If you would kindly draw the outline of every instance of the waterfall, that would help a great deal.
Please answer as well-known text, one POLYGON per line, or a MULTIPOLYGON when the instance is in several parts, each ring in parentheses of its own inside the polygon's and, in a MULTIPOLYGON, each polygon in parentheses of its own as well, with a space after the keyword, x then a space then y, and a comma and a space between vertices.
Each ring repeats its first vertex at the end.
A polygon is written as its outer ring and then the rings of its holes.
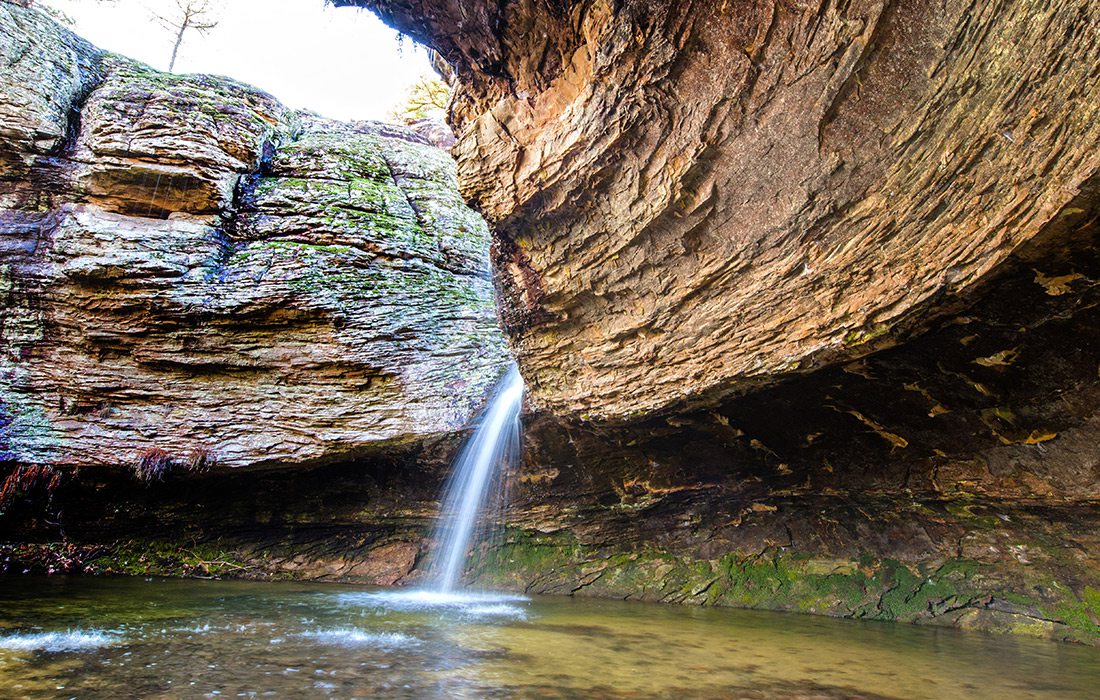
POLYGON ((435 590, 444 593, 452 591, 459 582, 480 515, 486 503, 490 485, 501 472, 500 467, 516 456, 519 446, 519 418, 524 388, 522 378, 516 366, 512 365, 496 388, 474 432, 457 457, 445 490, 439 524, 432 539, 438 548, 432 566, 435 590))

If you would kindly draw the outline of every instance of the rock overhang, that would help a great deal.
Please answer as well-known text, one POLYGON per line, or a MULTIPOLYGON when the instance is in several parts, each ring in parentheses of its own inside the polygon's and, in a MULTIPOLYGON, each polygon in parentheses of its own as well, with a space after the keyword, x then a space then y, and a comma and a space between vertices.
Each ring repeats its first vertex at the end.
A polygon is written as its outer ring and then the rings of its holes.
POLYGON ((1084 225, 1096 203, 1086 192, 1098 179, 1100 85, 1093 69, 1100 46, 1088 9, 1075 2, 944 3, 866 1, 840 6, 811 3, 487 2, 342 0, 335 4, 368 7, 400 30, 438 50, 454 67, 459 86, 451 108, 462 191, 495 227, 497 276, 506 325, 536 406, 573 419, 618 423, 715 401, 892 346, 977 300, 989 280, 1010 272, 1056 229, 1084 225))

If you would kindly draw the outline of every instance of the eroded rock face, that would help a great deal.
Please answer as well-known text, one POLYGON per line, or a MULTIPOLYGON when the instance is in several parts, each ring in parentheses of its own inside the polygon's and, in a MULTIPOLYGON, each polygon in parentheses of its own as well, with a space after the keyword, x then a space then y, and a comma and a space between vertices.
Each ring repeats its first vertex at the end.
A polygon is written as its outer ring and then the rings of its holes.
POLYGON ((52 154, 59 149, 70 131, 74 108, 100 78, 100 54, 92 45, 69 32, 40 13, 27 11, 10 3, 0 3, 0 16, 5 40, 1 46, 0 91, 0 174, 23 170, 37 156, 52 154))
POLYGON ((718 398, 887 346, 953 304, 970 302, 977 284, 1002 269, 1021 245, 1084 219, 1096 200, 1081 201, 1082 187, 1097 178, 1100 140, 1097 5, 1079 0, 926 3, 913 0, 852 2, 673 2, 582 0, 555 3, 356 0, 403 30, 431 45, 453 64, 460 87, 452 107, 462 190, 498 229, 497 264, 509 311, 508 326, 535 403, 560 415, 614 421, 718 398))
POLYGON ((83 104, 79 131, 69 158, 76 163, 75 188, 90 200, 106 209, 143 217, 166 217, 173 213, 214 214, 230 210, 239 175, 256 170, 265 148, 286 140, 293 126, 287 122, 294 117, 272 97, 248 86, 220 77, 164 74, 132 61, 114 58, 104 61, 105 78, 83 104))
POLYGON ((464 428, 502 368, 507 350, 496 321, 485 222, 459 198, 451 157, 409 130, 373 123, 343 124, 289 111, 267 94, 220 77, 165 75, 123 58, 105 55, 35 12, 0 2, 0 36, 10 65, 0 79, 4 108, 0 161, 0 461, 67 466, 124 465, 153 476, 165 468, 307 463, 361 455, 395 443, 434 439, 464 428))
MULTIPOLYGON (((685 4, 655 9, 625 2, 613 18, 592 4, 518 2, 502 5, 411 2, 389 8, 448 53, 467 82, 455 105, 467 182, 479 187, 471 145, 484 151, 487 179, 513 150, 544 168, 545 199, 526 165, 500 183, 484 180, 479 200, 500 216, 500 269, 515 280, 510 308, 540 398, 566 415, 527 414, 524 465, 513 477, 503 535, 479 544, 469 562, 470 580, 527 591, 764 608, 975 627, 1100 644, 1100 459, 1100 379, 1096 370, 1100 300, 1096 179, 1064 191, 1074 201, 1045 221, 1042 206, 1061 207, 1058 192, 1038 202, 1025 198, 1046 186, 1032 172, 1044 133, 1081 138, 1050 154, 1049 181, 1066 183, 1062 157, 1091 172, 1080 152, 1094 126, 1071 116, 977 139, 965 169, 951 156, 932 174, 925 159, 947 141, 921 91, 955 74, 951 57, 924 84, 903 79, 939 48, 895 62, 898 94, 913 96, 922 123, 901 148, 889 107, 874 107, 883 63, 904 37, 947 26, 901 21, 916 5, 886 6, 869 40, 858 3, 820 26, 803 47, 800 6, 685 4), (912 184, 893 170, 900 238, 928 234, 938 217, 992 216, 1006 186, 1023 196, 992 249, 984 227, 951 234, 970 264, 938 302, 978 300, 940 326, 892 349, 694 410, 611 426, 571 421, 603 390, 614 418, 668 401, 689 322, 708 329, 691 300, 710 310, 721 294, 794 294, 804 276, 775 277, 766 291, 746 275, 792 262, 791 232, 779 226, 754 242, 752 264, 696 280, 677 254, 712 272, 729 246, 750 244, 717 224, 734 206, 729 179, 751 145, 746 129, 801 158, 809 175, 843 143, 868 146, 801 184, 816 198, 802 209, 815 226, 847 221, 865 237, 830 250, 846 260, 883 231, 884 215, 859 198, 881 186, 875 153, 911 153, 912 184), (701 104, 690 99, 742 74, 699 67, 719 55, 743 63, 719 35, 728 10, 745 21, 771 11, 773 29, 745 48, 752 84, 717 110, 707 158, 682 143, 701 104), (668 356, 608 354, 607 384, 592 384, 575 354, 558 357, 578 389, 559 383, 538 353, 575 349, 605 321, 667 328, 668 356), (821 153, 796 148, 820 104, 793 100, 832 72, 850 76, 821 132, 821 153), (865 99, 886 122, 878 146, 836 132, 865 99), (653 196, 636 239, 599 238, 629 230, 616 207, 653 196), (1019 146, 1020 173, 989 182, 1005 156, 1003 141, 1019 146), (858 35, 850 50, 816 62, 801 52, 858 35), (657 319, 621 313, 633 298, 667 305, 657 319), (669 188, 686 197, 685 222, 665 213, 669 188), (553 255, 575 252, 582 267, 564 278, 553 255), (668 235, 696 222, 690 256, 668 235), (606 142, 591 136, 593 113, 607 118, 606 142), (577 123, 531 117, 530 105, 577 123), (865 203, 823 214, 828 201, 865 203), (575 307, 578 326, 552 314, 575 307), (785 109, 790 135, 774 135, 785 109), (581 295, 569 280, 595 284, 581 295), (619 181, 636 190, 600 190, 619 181)), ((12 134, 46 134, 48 138, 13 137, 0 151, 0 301, 0 570, 304 578, 404 585, 418 580, 461 424, 497 369, 503 341, 492 329, 482 222, 459 201, 449 160, 406 129, 374 124, 340 124, 286 110, 248 88, 199 77, 163 76, 98 53, 58 29, 61 40, 36 47, 39 66, 73 59, 89 105, 79 121, 39 100, 12 134), (180 470, 140 484, 116 465, 204 464, 211 457, 229 465, 298 465, 295 469, 180 470), (193 184, 191 190, 130 177, 122 144, 137 129, 155 139, 133 154, 133 170, 193 184), (173 116, 162 85, 185 96, 188 114, 173 116), (231 126, 203 105, 222 100, 231 126), (148 100, 154 121, 131 108, 148 100), (59 472, 43 462, 89 466, 59 472)), ((1041 29, 1002 22, 1027 8, 1011 2, 992 15, 979 2, 964 23, 998 36, 1041 29)), ((728 338, 753 330, 730 323, 697 343, 700 357, 732 354, 722 373, 743 360, 728 338)), ((681 377, 682 394, 694 400, 742 386, 701 374, 681 377)), ((958 116, 1004 84, 961 82, 947 117, 958 116)), ((892 322, 853 331, 843 352, 860 353, 891 337, 892 322)), ((789 305, 791 335, 747 347, 792 348, 813 334, 789 305)), ((847 271, 851 280, 875 278, 892 240, 847 271)), ((923 269, 910 250, 895 260, 898 285, 923 269)), ((952 56, 993 48, 976 37, 941 51, 952 56)), ((868 286, 866 304, 909 289, 868 286)), ((1065 2, 1030 11, 1063 23, 1065 2)), ((931 267, 948 252, 916 246, 931 267)), ((796 163, 769 174, 787 188, 796 163)), ((1084 75, 1069 94, 1088 95, 1095 83, 1084 75)), ((1051 63, 1052 81, 1082 64, 1051 63)), ((770 193, 783 226, 797 219, 770 193)), ((838 309, 854 303, 850 287, 837 291, 838 309)), ((1060 36, 1072 54, 1081 34, 1060 36)), ((1051 115, 1066 106, 1051 95, 1051 115)))

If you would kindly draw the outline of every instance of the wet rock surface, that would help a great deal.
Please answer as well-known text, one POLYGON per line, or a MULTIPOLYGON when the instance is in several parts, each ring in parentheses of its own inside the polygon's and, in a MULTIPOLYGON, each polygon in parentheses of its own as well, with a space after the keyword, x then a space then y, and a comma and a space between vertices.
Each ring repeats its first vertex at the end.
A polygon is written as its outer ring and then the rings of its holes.
POLYGON ((0 14, 5 40, 0 49, 3 65, 0 91, 0 173, 24 173, 35 158, 57 152, 70 134, 75 116, 74 109, 101 78, 100 53, 91 45, 40 13, 27 11, 11 3, 0 3, 0 14))
POLYGON ((240 176, 256 170, 266 150, 292 138, 295 116, 269 95, 226 78, 196 75, 180 76, 162 73, 127 59, 109 57, 102 62, 105 76, 80 107, 80 125, 68 159, 75 164, 74 189, 89 201, 105 209, 144 218, 167 218, 173 214, 216 215, 230 211, 240 176))
POLYGON ((344 124, 289 111, 264 92, 220 77, 163 74, 126 59, 100 52, 35 12, 0 2, 0 29, 10 64, 0 83, 13 113, 5 116, 0 166, 0 461, 68 467, 114 464, 156 479, 165 469, 286 465, 353 457, 389 444, 455 432, 466 425, 502 368, 506 344, 498 329, 488 264, 488 230, 480 217, 461 202, 450 157, 408 129, 373 123, 344 124), (25 79, 37 71, 48 80, 25 79))
POLYGON ((1100 79, 1095 72, 1097 8, 1079 0, 921 3, 908 1, 719 3, 580 0, 560 3, 344 0, 377 10, 384 19, 437 49, 453 66, 459 87, 451 112, 463 191, 496 227, 498 280, 507 298, 507 326, 536 404, 557 414, 598 421, 627 422, 645 414, 703 404, 887 347, 960 303, 972 302, 982 281, 1002 271, 1019 249, 1096 205, 1079 199, 1098 174, 1100 79))

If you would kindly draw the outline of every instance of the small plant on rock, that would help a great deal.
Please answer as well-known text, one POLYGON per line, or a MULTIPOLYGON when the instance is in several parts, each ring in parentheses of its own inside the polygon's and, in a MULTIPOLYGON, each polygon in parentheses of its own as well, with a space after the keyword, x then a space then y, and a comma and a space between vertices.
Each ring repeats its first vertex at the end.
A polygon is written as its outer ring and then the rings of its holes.
POLYGON ((188 472, 195 473, 205 473, 217 465, 217 457, 212 451, 204 447, 200 447, 192 450, 188 455, 184 465, 188 472))
POLYGON ((168 452, 159 448, 149 448, 141 453, 137 462, 133 467, 134 474, 137 478, 146 483, 163 480, 164 476, 175 466, 168 452))
POLYGON ((21 464, 14 467, 0 486, 0 511, 4 510, 18 497, 25 497, 40 489, 49 497, 61 483, 61 473, 49 465, 21 464))
POLYGON ((173 458, 166 450, 154 447, 141 452, 137 461, 132 467, 134 475, 140 480, 146 483, 161 481, 173 470, 182 469, 189 473, 199 474, 205 473, 217 465, 217 457, 212 451, 204 447, 198 447, 191 450, 181 458, 173 458))

